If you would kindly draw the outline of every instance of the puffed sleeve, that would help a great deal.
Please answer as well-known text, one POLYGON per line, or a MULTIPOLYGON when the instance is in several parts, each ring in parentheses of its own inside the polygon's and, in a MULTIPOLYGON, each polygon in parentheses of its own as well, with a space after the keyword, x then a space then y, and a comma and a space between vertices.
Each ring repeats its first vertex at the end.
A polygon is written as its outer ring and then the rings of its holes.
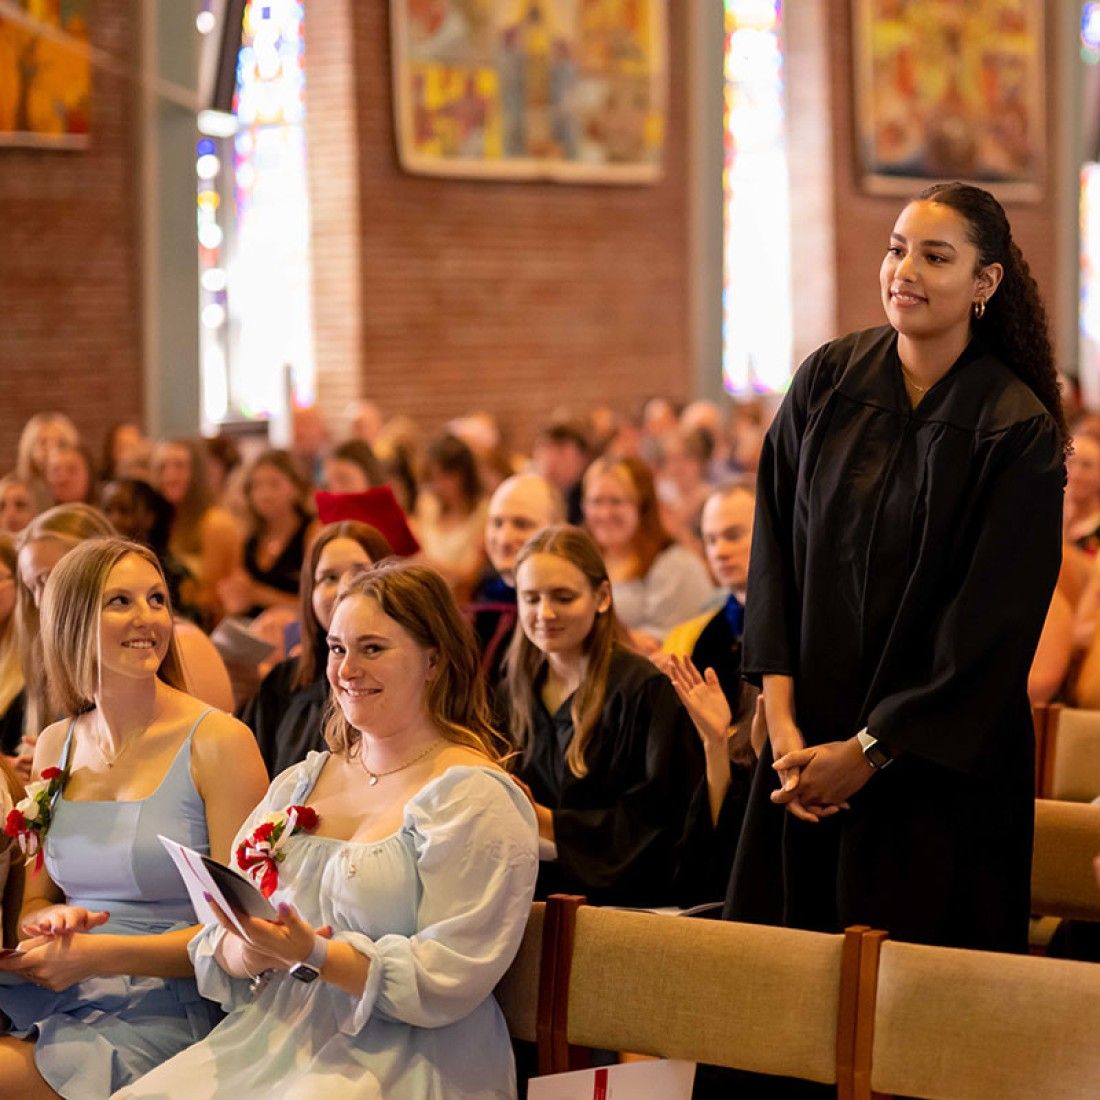
POLYGON ((333 987, 330 992, 339 1030, 348 1035, 358 1034, 373 1016, 421 1027, 442 1027, 464 1018, 488 997, 516 955, 529 916, 537 872, 537 819, 526 797, 507 776, 484 768, 451 768, 409 802, 404 826, 412 837, 421 892, 414 936, 386 935, 375 940, 358 932, 338 930, 333 938, 349 943, 371 961, 363 994, 357 998, 333 987))
MULTIPOLYGON (((227 1012, 248 1000, 250 996, 250 982, 246 979, 233 977, 222 969, 214 954, 227 933, 218 925, 208 923, 189 943, 188 950, 195 972, 199 992, 209 1000, 217 1002, 227 1012)), ((323 762, 325 754, 312 752, 305 761, 286 770, 274 779, 262 800, 245 821, 235 837, 230 850, 234 852, 245 837, 251 833, 268 813, 284 809, 300 800, 301 792, 312 787, 313 781, 323 762)))
POLYGON ((1057 579, 1061 561, 1064 470, 1061 444, 1052 418, 1044 414, 1013 426, 999 446, 1001 467, 989 489, 983 508, 968 518, 972 550, 962 565, 954 590, 942 609, 930 638, 930 674, 924 682, 883 697, 868 715, 868 730, 895 751, 910 752, 957 771, 972 773, 994 748, 1004 723, 1001 716, 1025 705, 1027 677, 1057 579))

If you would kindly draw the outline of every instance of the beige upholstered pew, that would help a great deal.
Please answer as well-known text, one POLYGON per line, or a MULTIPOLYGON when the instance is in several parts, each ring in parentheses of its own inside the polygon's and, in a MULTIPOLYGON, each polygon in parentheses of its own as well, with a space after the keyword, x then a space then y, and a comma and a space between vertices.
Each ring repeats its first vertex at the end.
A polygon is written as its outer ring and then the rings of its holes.
POLYGON ((1090 802, 1100 795, 1100 711, 1082 710, 1053 705, 1046 709, 1040 741, 1041 749, 1036 791, 1040 798, 1076 802, 1090 802))
POLYGON ((563 918, 553 1061, 557 1071, 583 1066, 588 1047, 699 1061, 750 1071, 838 1084, 840 1098, 849 1097, 861 929, 845 935, 829 935, 778 928, 579 906, 574 921, 563 918), (570 949, 568 929, 574 930, 570 949))
POLYGON ((1100 852, 1100 805, 1044 800, 1035 802, 1035 842, 1032 866, 1032 912, 1044 916, 1100 921, 1100 888, 1097 884, 1093 861, 1100 852))
POLYGON ((892 943, 880 933, 865 934, 855 1055, 855 1094, 858 1099, 894 1095, 961 1100, 1073 1100, 1100 1095, 1100 966, 1050 959, 892 943))

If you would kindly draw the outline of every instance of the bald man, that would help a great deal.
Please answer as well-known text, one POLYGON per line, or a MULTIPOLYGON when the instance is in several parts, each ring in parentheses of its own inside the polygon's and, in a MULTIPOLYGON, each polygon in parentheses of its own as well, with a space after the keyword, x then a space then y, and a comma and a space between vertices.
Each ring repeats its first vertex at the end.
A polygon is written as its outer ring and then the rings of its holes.
POLYGON ((516 620, 515 563, 520 550, 526 541, 544 527, 563 520, 564 506, 560 492, 544 478, 536 474, 522 474, 508 478, 499 486, 490 499, 485 534, 485 547, 491 566, 481 578, 467 610, 477 634, 482 653, 482 665, 490 693, 501 679, 502 665, 516 620))

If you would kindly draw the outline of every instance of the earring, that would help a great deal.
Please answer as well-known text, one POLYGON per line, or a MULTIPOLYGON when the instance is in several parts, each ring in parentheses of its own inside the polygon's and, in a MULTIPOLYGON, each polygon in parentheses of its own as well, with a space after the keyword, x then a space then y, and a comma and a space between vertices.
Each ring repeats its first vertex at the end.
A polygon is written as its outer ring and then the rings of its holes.
POLYGON ((977 298, 973 304, 973 315, 975 320, 981 320, 984 315, 986 307, 986 300, 983 298, 977 298))

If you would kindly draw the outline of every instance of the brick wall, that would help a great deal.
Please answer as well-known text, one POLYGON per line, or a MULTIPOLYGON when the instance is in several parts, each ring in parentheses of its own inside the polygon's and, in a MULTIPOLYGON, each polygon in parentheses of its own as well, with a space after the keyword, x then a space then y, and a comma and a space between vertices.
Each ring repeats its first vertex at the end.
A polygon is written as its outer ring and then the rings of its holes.
MULTIPOLYGON (((346 220, 352 232, 358 220, 361 327, 360 393, 378 400, 387 413, 406 412, 431 430, 447 418, 481 407, 499 415, 521 445, 555 406, 583 407, 603 399, 627 405, 654 391, 687 397, 693 377, 689 360, 686 89, 687 7, 670 4, 671 101, 664 178, 651 187, 570 186, 445 180, 405 175, 398 166, 394 133, 387 4, 316 0, 306 8, 307 59, 339 55, 333 41, 349 11, 354 38, 355 107, 357 116, 358 216, 346 220)), ((348 201, 346 147, 331 113, 340 96, 329 89, 307 103, 315 226, 323 225, 331 246, 338 220, 324 202, 348 201)), ((316 315, 321 400, 331 415, 348 396, 332 358, 341 343, 321 293, 316 315)), ((326 249, 314 246, 315 290, 326 280, 326 249)))
MULTIPOLYGON (((137 126, 135 88, 127 79, 97 67, 93 79, 90 148, 77 153, 0 148, 0 392, 4 400, 0 422, 0 474, 14 465, 16 442, 25 420, 37 410, 56 409, 69 413, 97 454, 108 426, 118 419, 142 415, 138 210, 135 179, 137 126)), ((137 32, 131 0, 96 0, 91 21, 93 46, 128 66, 136 55, 137 32)))

